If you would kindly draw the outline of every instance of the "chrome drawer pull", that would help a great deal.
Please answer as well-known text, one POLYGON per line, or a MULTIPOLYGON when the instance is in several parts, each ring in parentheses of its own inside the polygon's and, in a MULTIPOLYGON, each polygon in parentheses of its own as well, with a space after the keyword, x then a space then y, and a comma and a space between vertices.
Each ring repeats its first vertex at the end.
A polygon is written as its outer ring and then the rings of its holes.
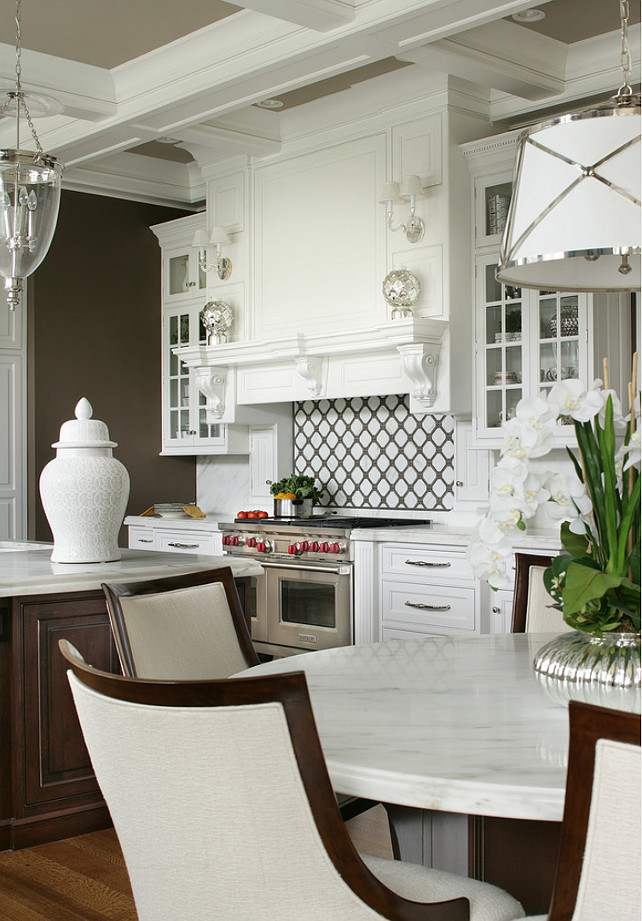
POLYGON ((153 543, 153 539, 149 539, 139 538, 138 537, 137 542, 142 543, 153 543))
POLYGON ((421 566, 437 568, 447 568, 451 566, 451 562, 432 562, 420 560, 405 560, 407 565, 421 566))
POLYGON ((413 603, 409 601, 405 601, 405 606, 407 606, 424 610, 437 611, 447 611, 451 609, 451 605, 431 605, 420 603, 413 603))
POLYGON ((167 546, 183 549, 194 549, 199 548, 200 544, 199 543, 193 544, 186 544, 178 542, 169 542, 167 546))

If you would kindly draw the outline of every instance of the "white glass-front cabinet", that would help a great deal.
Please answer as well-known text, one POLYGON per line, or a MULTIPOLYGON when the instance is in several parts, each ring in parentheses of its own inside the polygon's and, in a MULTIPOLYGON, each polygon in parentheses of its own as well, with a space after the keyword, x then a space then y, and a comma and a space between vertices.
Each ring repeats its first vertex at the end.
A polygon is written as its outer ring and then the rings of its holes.
POLYGON ((200 313, 208 299, 207 276, 198 265, 198 251, 191 246, 196 230, 206 229, 206 214, 200 213, 152 227, 159 240, 162 250, 163 297, 162 306, 162 454, 247 454, 249 449, 249 431, 247 425, 231 425, 214 422, 207 416, 206 395, 197 388, 195 376, 174 354, 176 347, 206 345, 206 332, 200 320, 200 313))
MULTIPOLYGON (((591 299, 588 295, 531 290, 502 284, 496 280, 497 254, 489 254, 476 257, 476 315, 475 338, 477 374, 476 401, 476 439, 496 445, 501 438, 500 429, 502 422, 513 417, 517 403, 523 397, 546 393, 556 381, 575 378, 586 380, 588 375, 589 338, 591 299)), ((561 420, 558 440, 561 446, 573 438, 572 425, 561 420)))
MULTIPOLYGON (((501 423, 511 418, 520 399, 548 391, 558 379, 580 378, 585 381, 593 376, 593 296, 532 290, 499 283, 496 278, 500 246, 511 198, 513 165, 516 153, 518 132, 511 132, 460 146, 471 170, 474 201, 475 299, 475 340, 474 441, 479 447, 494 448, 501 444, 501 423)), ((573 441, 573 426, 562 420, 556 440, 559 447, 573 441)))

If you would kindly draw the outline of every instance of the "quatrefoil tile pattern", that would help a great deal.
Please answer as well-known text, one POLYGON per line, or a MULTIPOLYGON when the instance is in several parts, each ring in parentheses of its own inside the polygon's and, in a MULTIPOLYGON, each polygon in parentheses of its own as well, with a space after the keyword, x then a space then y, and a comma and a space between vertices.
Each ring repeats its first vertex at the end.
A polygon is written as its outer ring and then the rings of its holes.
POLYGON ((341 508, 413 510, 450 510, 454 503, 454 431, 455 425, 453 416, 411 415, 407 394, 344 399, 295 402, 294 407, 294 448, 296 473, 313 476, 324 490, 321 505, 341 508))

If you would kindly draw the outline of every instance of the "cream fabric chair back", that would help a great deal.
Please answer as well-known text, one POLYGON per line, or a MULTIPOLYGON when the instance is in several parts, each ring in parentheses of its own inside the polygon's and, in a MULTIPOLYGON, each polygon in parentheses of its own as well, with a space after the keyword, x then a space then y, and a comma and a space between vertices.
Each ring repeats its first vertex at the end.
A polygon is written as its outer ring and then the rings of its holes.
POLYGON ((564 620, 560 611, 555 608, 551 607, 552 600, 545 587, 543 577, 546 567, 531 565, 528 572, 528 597, 526 613, 526 632, 541 633, 554 633, 571 632, 572 628, 564 620))
POLYGON ((156 594, 122 596, 120 601, 137 677, 168 680, 211 679, 226 678, 248 667, 240 647, 222 583, 212 583, 156 594))
POLYGON ((220 568, 145 582, 102 585, 114 638, 123 672, 126 676, 156 680, 210 680, 226 678, 258 663, 232 573, 229 567, 220 568))
POLYGON ((641 770, 641 747, 601 738, 596 744, 594 776, 586 844, 575 910, 572 921, 640 921, 642 900, 640 880, 642 871, 640 846, 641 770))

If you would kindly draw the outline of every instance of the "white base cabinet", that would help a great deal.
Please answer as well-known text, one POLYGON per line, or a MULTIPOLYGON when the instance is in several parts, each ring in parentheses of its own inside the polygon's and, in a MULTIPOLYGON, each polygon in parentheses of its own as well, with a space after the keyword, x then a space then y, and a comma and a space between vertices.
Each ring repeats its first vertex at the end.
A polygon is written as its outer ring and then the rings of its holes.
MULTIPOLYGON (((159 519, 149 519, 150 524, 129 524, 129 547, 135 549, 217 556, 223 556, 222 535, 216 524, 205 525, 197 521, 190 523, 189 528, 178 524, 170 528, 158 524, 159 519)), ((126 523, 132 519, 125 519, 126 523)))

